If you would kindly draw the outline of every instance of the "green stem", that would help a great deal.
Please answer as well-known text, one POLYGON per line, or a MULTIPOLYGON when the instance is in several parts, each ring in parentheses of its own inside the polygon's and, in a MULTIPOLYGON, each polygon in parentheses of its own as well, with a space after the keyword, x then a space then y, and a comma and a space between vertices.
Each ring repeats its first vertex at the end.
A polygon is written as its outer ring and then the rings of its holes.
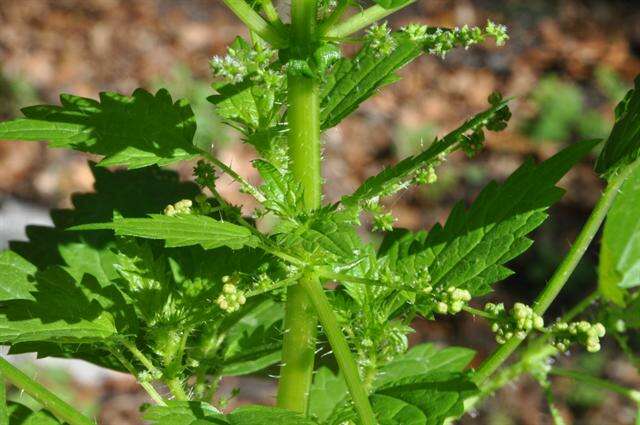
POLYGON ((376 425, 375 417, 368 399, 368 395, 360 379, 358 369, 349 347, 322 287, 317 279, 309 279, 301 284, 306 290, 317 312, 325 333, 327 336, 337 362, 346 382, 356 409, 359 415, 363 425, 376 425))
POLYGON ((263 0, 262 4, 262 8, 268 20, 273 24, 278 24, 280 23, 280 19, 278 13, 273 4, 271 0, 263 0))
POLYGON ((285 36, 259 14, 251 8, 252 7, 243 0, 222 0, 250 30, 254 32, 266 41, 270 43, 273 47, 282 48, 287 46, 287 41, 285 36))
MULTIPOLYGON (((308 406, 308 397, 312 379, 315 356, 316 330, 317 320, 314 309, 304 289, 300 284, 287 288, 287 301, 285 307, 284 332, 282 356, 282 365, 277 398, 277 406, 305 414, 308 406)), ((303 277, 299 283, 303 282, 309 277, 303 277)))
POLYGON ((354 15, 342 23, 339 24, 328 30, 325 35, 329 38, 341 38, 346 37, 369 26, 379 20, 415 2, 417 0, 408 0, 407 2, 394 8, 386 9, 378 5, 373 6, 362 11, 354 15))
POLYGON ((150 382, 145 381, 141 380, 137 371, 131 363, 120 351, 117 347, 113 347, 109 350, 115 358, 120 362, 131 375, 135 377, 138 382, 151 398, 153 400, 160 406, 165 406, 166 404, 164 400, 156 390, 150 382))
MULTIPOLYGON (((638 165, 640 161, 628 166, 619 174, 611 179, 604 192, 570 250, 534 304, 533 309, 536 314, 543 315, 564 286, 582 258, 599 229, 614 201, 622 184, 638 165)), ((502 365, 521 343, 522 339, 514 337, 501 346, 483 362, 474 375, 475 384, 480 384, 502 365)))
MULTIPOLYGON (((317 319, 314 309, 302 285, 296 285, 287 288, 287 300, 285 306, 284 331, 281 374, 279 384, 277 402, 279 407, 305 414, 308 406, 308 399, 314 367, 317 319)), ((288 74, 288 119, 289 127, 288 142, 291 172, 295 180, 299 182, 303 190, 305 209, 310 210, 318 208, 321 203, 322 185, 320 163, 320 124, 319 89, 317 81, 302 76, 288 74)), ((291 0, 291 31, 292 53, 301 58, 308 57, 312 54, 316 25, 317 0, 291 0)), ((301 283, 314 277, 304 276, 301 283)))
POLYGON ((341 0, 333 11, 319 26, 318 31, 320 35, 323 35, 337 23, 348 8, 351 3, 351 0, 341 0))
POLYGON ((9 425, 9 418, 7 406, 6 391, 5 379, 2 373, 0 373, 0 425, 9 425))
POLYGON ((628 388, 603 379, 592 376, 579 371, 557 368, 552 368, 549 373, 552 375, 566 377, 595 386, 595 387, 608 390, 624 396, 637 403, 640 403, 640 391, 628 388))
POLYGON ((70 425, 95 425, 95 423, 40 384, 32 379, 5 359, 0 357, 0 373, 17 387, 23 390, 37 401, 48 411, 54 414, 56 417, 70 425))

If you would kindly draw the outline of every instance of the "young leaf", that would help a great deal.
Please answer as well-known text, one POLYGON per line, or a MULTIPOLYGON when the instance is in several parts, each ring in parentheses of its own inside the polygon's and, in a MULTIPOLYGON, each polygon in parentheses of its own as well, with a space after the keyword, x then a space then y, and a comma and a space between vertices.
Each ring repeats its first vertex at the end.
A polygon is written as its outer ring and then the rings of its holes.
POLYGON ((165 240, 165 247, 179 247, 195 245, 199 245, 206 249, 212 249, 224 246, 234 249, 239 249, 245 246, 252 247, 257 247, 260 241, 248 228, 231 223, 219 221, 207 216, 201 215, 181 214, 173 216, 158 214, 152 214, 147 218, 117 218, 111 223, 97 223, 72 227, 70 230, 90 230, 113 229, 118 236, 133 236, 143 238, 165 240))
MULTIPOLYGON (((599 141, 587 141, 573 145, 537 166, 530 161, 526 162, 501 185, 491 183, 485 187, 467 211, 460 203, 454 207, 444 227, 437 225, 428 233, 420 232, 415 234, 399 231, 393 232, 381 246, 380 253, 391 269, 409 279, 415 280, 418 275, 428 271, 433 288, 445 288, 454 287, 469 290, 474 297, 488 293, 492 284, 507 277, 512 273, 504 264, 526 250, 533 243, 526 236, 547 218, 546 210, 563 195, 563 191, 555 185, 569 169, 592 149, 599 141)), ((425 306, 422 312, 428 314, 432 306, 425 306)))
POLYGON ((303 194, 299 184, 296 184, 290 176, 282 173, 272 164, 264 160, 256 160, 252 162, 263 180, 263 184, 260 188, 261 192, 265 195, 266 201, 262 203, 264 207, 283 216, 295 217, 302 209, 303 194))
POLYGON ((398 80, 395 72, 420 55, 422 51, 422 44, 411 40, 408 36, 402 33, 396 33, 394 37, 397 44, 393 52, 389 55, 377 54, 368 47, 362 48, 353 59, 343 59, 335 65, 333 71, 322 88, 321 99, 321 124, 324 130, 335 126, 358 107, 365 100, 370 97, 381 87, 398 80))
POLYGON ((640 75, 635 79, 635 88, 628 92, 625 98, 616 108, 616 122, 612 131, 597 161, 595 171, 603 175, 609 176, 622 166, 630 163, 637 159, 640 154, 640 75))
MULTIPOLYGON (((332 73, 328 76, 321 92, 321 128, 326 129, 333 127, 354 111, 363 102, 374 94, 380 88, 398 81, 397 71, 425 52, 443 56, 450 50, 458 46, 468 47, 485 40, 488 36, 495 37, 497 43, 503 42, 506 34, 493 34, 489 27, 484 31, 478 28, 467 28, 447 30, 416 25, 410 25, 402 30, 388 34, 382 34, 382 44, 388 47, 382 51, 375 46, 381 42, 374 35, 352 59, 344 58, 334 65, 332 73)), ((383 0, 392 7, 405 3, 401 0, 383 0)), ((387 28, 380 25, 377 29, 387 28)), ((496 29, 495 24, 491 29, 496 29)))
POLYGON ((507 108, 508 100, 504 100, 471 118, 458 128, 441 139, 436 140, 423 152, 415 156, 409 156, 393 166, 386 168, 378 174, 367 179, 353 194, 343 197, 341 202, 347 206, 351 206, 384 194, 391 192, 409 178, 414 173, 423 167, 436 160, 440 154, 446 152, 460 142, 465 133, 477 130, 485 126, 500 111, 507 108))
POLYGON ((180 100, 174 103, 166 90, 161 90, 153 95, 139 88, 129 97, 113 93, 100 93, 100 101, 69 95, 61 95, 61 106, 43 105, 30 107, 23 109, 25 118, 0 123, 0 139, 38 141, 49 141, 52 147, 73 149, 105 156, 99 166, 122 165, 131 168, 140 168, 156 164, 164 165, 198 156, 198 150, 194 147, 195 121, 192 110, 185 100, 180 100))
POLYGON ((318 425, 315 421, 310 420, 299 414, 283 409, 264 406, 247 406, 236 409, 229 414, 227 418, 231 425, 271 425, 275 424, 284 425, 318 425))
POLYGON ((609 300, 619 305, 624 305, 625 289, 640 285, 640 222, 638 218, 640 214, 640 166, 636 168, 623 185, 607 217, 604 229, 600 251, 599 270, 599 289, 603 296, 609 300))

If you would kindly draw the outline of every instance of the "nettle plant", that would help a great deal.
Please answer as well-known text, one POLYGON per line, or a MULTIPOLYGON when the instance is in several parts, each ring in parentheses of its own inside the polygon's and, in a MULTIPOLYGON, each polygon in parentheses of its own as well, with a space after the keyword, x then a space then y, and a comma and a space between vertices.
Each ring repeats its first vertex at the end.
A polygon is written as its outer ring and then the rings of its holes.
MULTIPOLYGON (((396 71, 423 54, 443 57, 454 47, 466 48, 492 37, 499 46, 507 40, 506 27, 489 22, 484 28, 467 27, 451 29, 411 25, 394 30, 378 20, 411 3, 403 0, 379 0, 368 8, 349 0, 293 0, 284 14, 269 1, 223 0, 249 28, 250 40, 237 38, 225 56, 212 59, 215 94, 209 98, 221 118, 255 148, 259 158, 253 162, 263 181, 257 188, 212 154, 209 146, 194 146, 195 118, 186 101, 174 102, 166 91, 135 91, 131 97, 102 92, 99 101, 62 94, 61 105, 24 108, 24 118, 0 123, 0 139, 47 141, 53 146, 104 156, 92 166, 96 193, 73 196, 73 209, 53 211, 53 227, 28 227, 28 241, 14 243, 0 255, 0 340, 11 352, 80 359, 132 374, 155 403, 143 407, 146 420, 155 425, 208 424, 374 424, 433 425, 453 422, 499 388, 525 374, 532 374, 546 390, 555 422, 563 423, 553 404, 549 375, 563 375, 617 392, 640 404, 640 392, 577 371, 554 368, 549 360, 577 344, 596 352, 606 331, 612 333, 634 361, 632 332, 640 326, 640 296, 632 288, 640 283, 640 166, 640 80, 617 109, 615 128, 602 148, 595 170, 608 183, 579 236, 532 306, 493 304, 473 308, 470 302, 491 292, 492 285, 513 273, 504 265, 533 244, 527 236, 547 219, 547 209, 564 194, 555 184, 601 141, 578 142, 538 165, 528 160, 501 184, 489 183, 470 206, 456 205, 445 224, 419 233, 393 227, 394 218, 380 200, 413 186, 436 183, 436 169, 452 152, 463 151, 471 157, 482 149, 486 132, 504 130, 511 115, 505 99, 493 93, 486 109, 428 147, 367 179, 355 192, 332 204, 322 202, 321 132, 336 125, 381 88, 398 80, 396 71), (475 354, 471 349, 423 344, 409 349, 407 339, 414 317, 437 320, 461 313, 485 319, 496 335, 497 349, 474 369, 468 367, 475 354), (599 288, 559 319, 546 322, 542 317, 564 286, 610 211, 603 238, 599 288), (278 375, 277 407, 245 406, 224 414, 230 397, 216 393, 222 377, 247 374, 278 375), (260 205, 249 217, 222 197, 215 184, 222 173, 229 176, 260 205), (373 230, 385 233, 379 247, 363 241, 358 232, 363 213, 372 217, 373 230), (180 182, 176 173, 159 167, 181 161, 193 161, 195 182, 180 182), (360 46, 352 57, 344 56, 340 47, 348 42, 360 46), (529 342, 514 363, 501 367, 524 341, 529 342)), ((1 423, 85 425, 95 423, 5 360, 0 360, 2 377, 40 402, 45 410, 34 412, 16 402, 2 403, 1 423)))

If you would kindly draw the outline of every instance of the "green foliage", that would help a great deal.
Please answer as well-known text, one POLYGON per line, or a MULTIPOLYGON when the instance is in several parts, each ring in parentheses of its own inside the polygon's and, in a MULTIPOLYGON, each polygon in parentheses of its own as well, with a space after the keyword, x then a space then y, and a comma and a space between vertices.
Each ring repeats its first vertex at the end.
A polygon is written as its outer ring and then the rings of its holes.
POLYGON ((195 130, 195 119, 189 106, 184 100, 174 103, 166 90, 159 90, 155 96, 139 88, 131 98, 114 93, 100 93, 100 101, 64 94, 60 98, 62 106, 39 105, 22 109, 26 118, 3 122, 0 126, 0 139, 41 141, 48 140, 52 147, 73 149, 105 156, 100 165, 123 165, 133 169, 156 164, 165 165, 194 157, 198 152, 192 143, 195 130))
POLYGON ((228 415, 224 415, 212 406, 205 403, 187 402, 170 402, 166 407, 158 406, 150 407, 144 417, 154 425, 204 425, 208 424, 227 425, 266 425, 278 423, 284 425, 316 425, 316 423, 297 414, 282 409, 260 406, 249 406, 238 408, 228 415))
POLYGON ((54 416, 44 410, 32 412, 28 407, 16 402, 10 402, 7 407, 8 421, 7 425, 57 425, 61 424, 54 416))
POLYGON ((635 88, 629 91, 625 97, 618 105, 615 112, 616 116, 616 122, 612 131, 600 155, 596 164, 596 172, 610 177, 618 171, 623 166, 631 163, 637 158, 640 153, 640 76, 635 81, 635 88))
POLYGON ((245 246, 256 247, 260 241, 247 228, 231 223, 216 220, 210 217, 202 215, 180 214, 173 216, 153 214, 148 218, 117 218, 111 223, 83 225, 71 228, 71 230, 96 230, 113 229, 118 236, 132 236, 151 239, 163 239, 167 248, 199 245, 206 249, 212 249, 225 246, 235 249, 239 249, 245 246))
POLYGON ((605 225, 600 250, 599 273, 599 288, 604 297, 620 305, 624 305, 627 289, 640 285, 640 223, 638 219, 640 212, 640 168, 637 168, 622 187, 610 212, 605 225))
MULTIPOLYGON (((431 343, 408 348, 412 321, 418 314, 427 320, 464 311, 488 319, 504 345, 487 361, 491 367, 509 357, 500 354, 534 330, 544 332, 542 348, 562 351, 572 342, 582 343, 590 352, 599 349, 604 325, 564 319, 544 328, 542 315, 573 269, 561 265, 560 280, 553 278, 533 308, 517 302, 509 313, 502 305, 489 304, 483 312, 468 305, 512 273, 505 265, 532 245, 528 235, 547 218, 547 209, 564 194, 555 184, 599 142, 578 142, 538 165, 528 160, 501 184, 489 183, 468 208, 458 203, 446 221, 427 232, 392 228, 396 218, 379 204, 380 199, 414 185, 433 184, 437 179, 436 168, 452 151, 461 150, 471 158, 483 148, 486 131, 503 131, 512 113, 499 93, 489 96, 490 107, 418 153, 366 180, 355 192, 330 205, 308 201, 309 195, 322 194, 319 163, 307 163, 320 155, 319 131, 335 126, 382 87, 397 80, 397 71, 423 53, 444 57, 453 47, 469 47, 491 37, 501 46, 508 38, 505 27, 488 22, 485 28, 433 28, 411 24, 394 33, 387 24, 374 24, 364 32, 361 49, 351 58, 342 57, 342 39, 410 1, 380 0, 377 6, 339 22, 351 3, 294 3, 291 25, 284 25, 270 1, 223 0, 253 30, 251 43, 237 37, 224 56, 211 59, 215 94, 209 98, 219 117, 256 149, 259 158, 252 162, 263 182, 255 187, 193 139, 197 122, 187 101, 174 102, 164 89, 153 95, 139 89, 130 97, 104 92, 98 101, 63 94, 60 106, 37 106, 23 109, 26 118, 0 123, 0 138, 49 141, 51 145, 105 156, 99 166, 124 165, 128 170, 110 171, 92 164, 96 193, 72 196, 73 209, 52 211, 53 227, 28 227, 28 241, 11 243, 11 250, 0 254, 0 344, 9 345, 11 353, 78 358, 132 374, 156 403, 144 412, 150 424, 305 425, 441 425, 464 413, 485 391, 478 371, 467 370, 475 351, 459 347, 437 348, 431 343), (215 397, 221 378, 231 375, 263 375, 279 361, 284 372, 278 399, 280 408, 246 405, 223 415, 227 399, 215 397), (315 323, 314 307, 340 370, 318 369, 310 389, 301 377, 312 376, 313 359, 315 323), (244 217, 242 207, 230 204, 216 187, 219 168, 259 203, 253 217, 244 217), (175 173, 157 167, 198 157, 193 183, 181 183, 175 173), (365 241, 360 235, 360 213, 372 213, 375 230, 386 232, 381 246, 365 241), (336 25, 342 26, 343 36, 335 36, 336 25), (328 291, 314 283, 334 285, 328 291), (172 394, 160 395, 160 384, 172 394), (265 215, 276 225, 263 225, 265 215)), ((603 287, 622 291, 630 309, 615 312, 608 321, 636 327, 637 291, 635 254, 636 174, 615 206, 603 240, 603 287)), ((617 191, 615 171, 627 172, 637 153, 637 89, 618 107, 618 120, 596 168, 615 182, 607 191, 617 191)), ((50 409, 72 425, 91 424, 4 361, 3 374, 50 409)), ((577 263, 596 231, 613 192, 606 192, 588 224, 566 261, 577 263)), ((13 405, 9 408, 36 424, 46 424, 51 417, 13 405)), ((516 371, 537 371, 548 392, 547 370, 527 364, 516 371)))

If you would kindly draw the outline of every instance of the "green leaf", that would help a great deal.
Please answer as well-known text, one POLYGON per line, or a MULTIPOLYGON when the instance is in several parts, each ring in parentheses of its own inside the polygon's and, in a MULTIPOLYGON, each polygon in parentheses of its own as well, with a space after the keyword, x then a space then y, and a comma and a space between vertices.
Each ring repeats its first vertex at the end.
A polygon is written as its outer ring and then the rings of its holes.
POLYGON ((394 397, 378 394, 374 394, 371 398, 372 407, 376 416, 379 425, 423 425, 428 422, 425 414, 417 407, 394 397))
POLYGON ((343 197, 341 202, 346 205, 354 205, 378 196, 383 196, 402 184, 417 171, 435 161, 439 155, 448 151, 461 141, 465 133, 484 127, 497 113, 507 107, 508 100, 504 100, 470 119, 454 131, 435 141, 423 152, 415 156, 410 156, 402 160, 394 166, 388 167, 378 174, 367 179, 353 194, 343 197))
POLYGON ((323 423, 329 418, 333 411, 347 399, 348 395, 348 390, 344 378, 339 374, 334 374, 328 367, 321 367, 315 373, 309 396, 309 416, 318 420, 318 422, 323 423))
POLYGON ((375 386, 383 386, 389 382, 408 377, 427 373, 446 372, 462 372, 472 360, 475 355, 475 351, 461 347, 449 347, 442 349, 438 349, 434 344, 421 344, 412 348, 404 354, 396 358, 386 365, 381 368, 375 382, 375 386))
POLYGON ((229 329, 225 341, 227 345, 223 355, 223 374, 230 376, 244 375, 256 372, 280 361, 282 344, 282 321, 284 317, 284 311, 282 305, 271 300, 265 300, 243 317, 229 329))
POLYGON ((600 251, 599 272, 599 289, 603 296, 609 300, 619 305, 624 305, 625 288, 631 288, 640 285, 640 220, 637 219, 640 215, 640 167, 636 167, 635 171, 631 174, 623 185, 608 214, 604 228, 600 251))
POLYGON ((472 396, 478 392, 477 388, 465 375, 448 373, 429 373, 421 375, 404 378, 391 382, 376 391, 377 394, 395 398, 419 409, 427 419, 425 425, 441 425, 448 417, 461 415, 464 411, 464 400, 472 396))
POLYGON ((100 101, 69 95, 61 95, 61 106, 44 105, 29 107, 22 110, 26 118, 0 123, 0 139, 39 141, 43 140, 48 141, 52 147, 73 149, 105 156, 100 166, 121 165, 131 168, 140 168, 156 164, 163 165, 196 157, 199 151, 192 145, 196 126, 192 110, 185 99, 174 103, 166 90, 161 90, 153 95, 139 88, 129 97, 114 93, 100 93, 100 101))
POLYGON ((276 424, 281 425, 317 425, 317 423, 298 414, 284 409, 262 406, 248 406, 235 409, 228 417, 229 425, 272 425, 276 424))
POLYGON ((7 412, 9 416, 9 420, 8 425, 60 425, 61 423, 51 414, 43 410, 37 411, 33 411, 27 407, 17 402, 9 402, 7 405, 7 412))
POLYGON ((362 102, 370 97, 380 88, 397 80, 396 72, 421 54, 423 47, 422 43, 413 41, 405 34, 398 32, 393 35, 398 45, 390 55, 381 55, 366 46, 358 52, 353 59, 344 58, 337 63, 321 90, 321 122, 322 129, 327 129, 335 126, 358 107, 362 102))
POLYGON ((32 278, 37 269, 35 266, 14 252, 9 251, 5 251, 0 254, 0 301, 16 299, 33 300, 31 292, 35 290, 35 283, 32 278))
POLYGON ((283 216, 295 217, 303 209, 303 194, 301 186, 293 181, 290 175, 281 173, 274 165, 264 160, 256 160, 252 163, 258 171, 263 181, 260 191, 265 195, 266 199, 262 204, 266 208, 283 216))
POLYGON ((113 229, 118 236, 133 236, 143 238, 164 240, 167 248, 199 245, 206 249, 212 249, 224 246, 234 249, 239 249, 245 246, 252 247, 257 247, 260 241, 248 228, 227 222, 219 221, 207 216, 202 215, 182 214, 171 216, 160 214, 152 214, 147 218, 117 218, 111 223, 97 223, 72 227, 70 230, 90 230, 113 229))
MULTIPOLYGON (((434 288, 456 287, 469 290, 474 297, 489 293, 492 284, 507 277, 513 273, 503 265, 526 250, 533 242, 526 236, 547 218, 546 210, 563 195, 563 190, 554 186, 571 167, 592 150, 599 141, 588 141, 575 144, 537 166, 528 160, 501 185, 491 183, 485 187, 467 211, 460 203, 454 207, 444 227, 436 225, 428 234, 424 232, 412 233, 400 230, 391 233, 380 247, 380 255, 391 270, 412 281, 427 270, 434 288)), ((432 306, 426 304, 420 311, 428 315, 432 306)))
POLYGON ((236 409, 226 416, 221 415, 214 407, 206 403, 169 401, 166 406, 153 406, 146 411, 145 418, 154 425, 203 425, 207 424, 234 425, 318 425, 298 414, 282 409, 263 406, 247 406, 236 409))
POLYGON ((144 413, 144 419, 151 422, 154 425, 191 425, 196 423, 200 420, 205 421, 202 423, 229 424, 219 410, 207 403, 201 402, 173 401, 168 401, 166 406, 152 406, 144 413))
POLYGON ((61 268, 50 268, 35 275, 37 291, 32 293, 34 300, 6 300, 0 308, 0 340, 3 344, 34 341, 48 341, 66 343, 82 343, 103 340, 112 336, 117 332, 114 317, 103 309, 98 300, 98 296, 92 297, 88 295, 74 278, 61 268))
POLYGON ((635 88, 628 92, 625 98, 616 108, 616 122, 612 131, 597 161, 595 171, 608 177, 622 166, 630 163, 637 159, 640 154, 640 75, 635 79, 635 88))

